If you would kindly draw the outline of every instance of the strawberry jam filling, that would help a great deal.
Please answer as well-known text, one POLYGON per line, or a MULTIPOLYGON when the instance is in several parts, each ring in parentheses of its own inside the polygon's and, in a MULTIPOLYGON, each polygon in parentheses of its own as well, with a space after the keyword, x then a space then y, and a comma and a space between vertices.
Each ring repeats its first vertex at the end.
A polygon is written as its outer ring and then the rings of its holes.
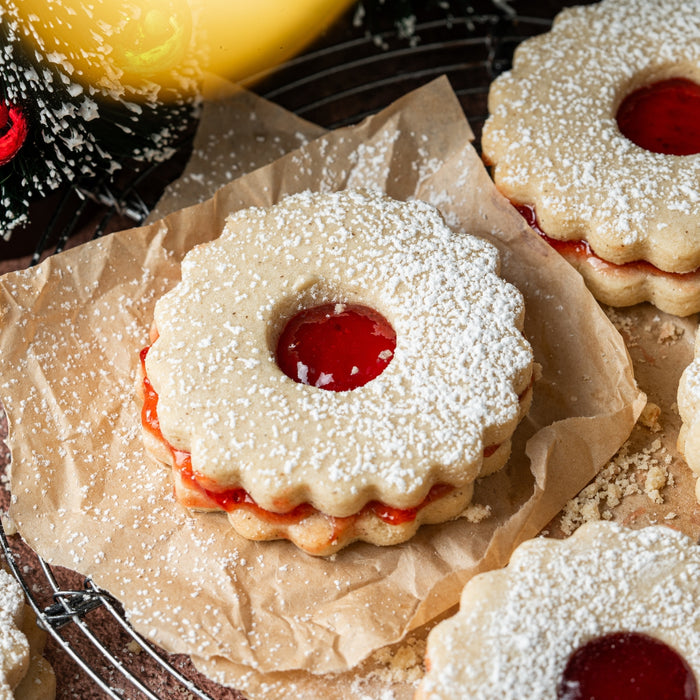
MULTIPOLYGON (((290 524, 297 523, 317 511, 311 504, 303 503, 285 510, 285 503, 280 503, 280 512, 269 511, 258 506, 245 489, 239 487, 222 489, 192 468, 191 454, 175 448, 166 441, 161 431, 157 411, 158 395, 146 374, 145 361, 150 346, 140 351, 140 358, 143 374, 143 391, 144 399, 141 414, 142 425, 170 451, 174 468, 188 491, 186 506, 195 508, 220 509, 229 512, 238 508, 246 508, 271 523, 290 524)), ((346 517, 326 516, 332 520, 336 536, 364 513, 371 512, 385 522, 392 525, 398 525, 413 521, 421 509, 452 491, 454 487, 444 484, 437 484, 432 487, 423 501, 414 508, 396 508, 379 501, 370 501, 356 514, 346 517)), ((495 452, 499 445, 485 447, 484 456, 486 457, 495 452)))
POLYGON ((514 206, 534 231, 540 235, 547 243, 565 257, 569 259, 573 258, 588 259, 596 268, 624 269, 644 271, 652 274, 676 278, 682 278, 686 275, 695 274, 698 270, 684 273, 680 273, 663 271, 647 261, 641 260, 621 264, 611 263, 596 255, 585 240, 561 240, 552 238, 543 231, 539 223, 534 206, 529 204, 513 203, 514 206))
POLYGON ((573 653, 568 662, 557 690, 557 700, 698 700, 697 684, 693 672, 687 663, 677 652, 661 641, 645 634, 630 632, 616 632, 591 640, 573 653))
POLYGON ((690 80, 681 77, 656 82, 633 91, 621 103, 616 116, 618 126, 623 135, 640 147, 655 153, 684 156, 700 153, 700 85, 690 80))
POLYGON ((277 349, 277 363, 281 370, 294 381, 333 391, 348 391, 362 386, 380 374, 392 360, 396 344, 396 334, 386 319, 372 308, 355 304, 337 304, 329 303, 303 310, 288 321, 279 339, 277 349))

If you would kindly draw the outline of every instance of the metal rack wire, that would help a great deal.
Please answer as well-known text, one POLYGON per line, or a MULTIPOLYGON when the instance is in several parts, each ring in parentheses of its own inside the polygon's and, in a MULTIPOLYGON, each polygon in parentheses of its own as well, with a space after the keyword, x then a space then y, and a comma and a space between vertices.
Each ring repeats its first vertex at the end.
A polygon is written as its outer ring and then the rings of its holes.
POLYGON ((298 115, 331 129, 357 122, 376 111, 407 91, 441 75, 448 75, 477 136, 487 115, 486 98, 491 80, 510 66, 514 48, 526 37, 544 31, 550 26, 551 20, 545 17, 520 15, 501 9, 497 12, 428 21, 416 24, 410 39, 401 38, 393 31, 355 38, 304 54, 267 74, 254 75, 255 82, 273 77, 272 85, 263 82, 262 96, 286 107, 298 115))
MULTIPOLYGON (((27 600, 37 617, 39 624, 48 632, 58 645, 93 681, 106 697, 122 700, 126 697, 148 698, 148 700, 165 700, 163 693, 155 694, 138 674, 133 664, 126 661, 123 655, 108 646, 105 640, 98 637, 92 630, 88 614, 99 608, 108 614, 118 630, 140 653, 144 652, 177 684, 173 687, 185 688, 194 697, 204 700, 212 700, 211 696, 197 686, 193 680, 182 673, 160 652, 134 631, 127 621, 119 604, 109 593, 96 587, 90 579, 84 579, 82 588, 72 589, 65 587, 65 582, 59 581, 60 571, 55 570, 40 558, 34 557, 45 579, 46 590, 38 592, 30 586, 18 562, 20 556, 26 561, 26 551, 20 554, 16 545, 11 544, 0 523, 0 538, 8 566, 23 588, 27 600), (137 695, 125 695, 123 688, 117 688, 97 671, 95 661, 79 649, 75 641, 76 630, 91 644, 88 648, 102 655, 103 661, 119 673, 123 680, 137 695), (45 604, 41 601, 49 592, 53 602, 45 604), (71 635, 64 631, 71 627, 71 635)), ((120 647, 125 648, 122 640, 120 647)))
MULTIPOLYGON (((363 34, 318 47, 255 79, 257 93, 309 120, 328 128, 354 123, 385 106, 409 90, 446 73, 478 138, 486 113, 486 99, 490 80, 509 66, 513 51, 521 39, 548 29, 549 18, 517 15, 506 4, 494 2, 492 12, 417 23, 411 37, 400 37, 395 30, 373 35, 363 34)), ((15 537, 8 537, 0 524, 0 544, 40 623, 60 647, 90 677, 104 697, 164 700, 167 696, 149 686, 149 679, 141 678, 135 664, 124 657, 124 646, 146 653, 168 677, 181 696, 183 687, 195 698, 213 698, 203 687, 208 683, 197 674, 179 670, 173 658, 155 648, 130 627, 118 602, 87 579, 75 586, 76 576, 48 565, 15 537), (97 637, 90 620, 97 612, 110 618, 121 640, 119 648, 97 637), (33 583, 28 582, 27 569, 36 571, 33 583), (109 675, 97 668, 110 668, 109 675)), ((77 184, 62 193, 48 224, 37 240, 31 263, 63 249, 88 219, 92 238, 113 230, 142 223, 155 201, 152 186, 146 196, 143 190, 164 166, 155 164, 131 175, 123 186, 109 180, 77 184)), ((190 144, 185 141, 179 150, 179 162, 184 165, 190 144)), ((182 165, 171 165, 170 178, 178 176, 182 165)), ((229 697, 240 697, 232 690, 229 697)))

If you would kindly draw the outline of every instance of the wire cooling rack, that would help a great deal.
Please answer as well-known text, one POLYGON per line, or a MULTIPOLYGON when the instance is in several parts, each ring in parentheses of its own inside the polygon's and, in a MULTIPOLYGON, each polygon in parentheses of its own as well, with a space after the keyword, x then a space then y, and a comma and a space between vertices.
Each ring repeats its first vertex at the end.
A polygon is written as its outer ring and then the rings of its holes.
MULTIPOLYGON (((443 74, 448 77, 478 139, 487 113, 487 88, 494 77, 510 66, 514 49, 523 38, 545 31, 551 25, 552 8, 545 7, 534 14, 520 14, 504 3, 492 0, 483 11, 470 10, 462 16, 429 17, 413 24, 408 34, 395 26, 385 31, 368 31, 347 17, 342 29, 302 55, 255 79, 255 92, 302 117, 330 129, 359 121, 407 92, 443 74)), ((198 674, 185 658, 166 654, 138 635, 127 622, 118 600, 77 574, 49 565, 37 556, 16 536, 8 536, 0 523, 0 541, 11 570, 20 583, 38 619, 54 641, 94 683, 94 697, 164 700, 189 694, 195 698, 238 698, 238 693, 222 689, 198 674), (108 635, 97 636, 96 629, 109 629, 108 635), (151 661, 145 673, 144 653, 151 661)), ((191 145, 191 136, 179 146, 177 155, 169 163, 154 165, 127 174, 122 180, 78 183, 63 192, 51 204, 51 215, 45 223, 29 257, 29 265, 61 249, 87 228, 87 238, 143 223, 167 182, 177 177, 186 163, 191 145)))

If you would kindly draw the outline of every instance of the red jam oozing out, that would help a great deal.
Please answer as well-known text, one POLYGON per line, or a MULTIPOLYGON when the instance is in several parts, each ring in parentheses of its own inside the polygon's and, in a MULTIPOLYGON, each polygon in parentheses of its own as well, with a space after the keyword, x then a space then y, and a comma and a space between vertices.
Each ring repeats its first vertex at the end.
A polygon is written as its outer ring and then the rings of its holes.
POLYGON ((576 257, 594 260, 597 267, 602 267, 606 266, 612 269, 616 268, 635 269, 649 272, 656 275, 680 278, 688 274, 694 274, 694 272, 684 273, 678 273, 663 271, 647 261, 641 260, 620 264, 611 263, 601 258, 594 253, 586 241, 582 240, 562 240, 551 238, 542 230, 537 217, 535 207, 529 204, 514 203, 515 207, 531 227, 537 233, 553 248, 566 257, 576 257))
POLYGON ((545 241, 559 252, 562 253, 566 252, 585 257, 595 256, 586 241, 580 240, 559 240, 551 238, 541 229, 534 206, 526 204, 514 204, 515 207, 534 231, 536 231, 545 241))
POLYGON ((687 663, 677 652, 661 641, 645 634, 633 632, 616 632, 592 640, 574 652, 568 662, 557 691, 557 700, 698 700, 697 683, 692 671, 687 663))
POLYGON ((647 150, 656 153, 681 156, 700 153, 700 85, 690 80, 682 78, 674 78, 653 83, 636 90, 628 95, 621 104, 616 115, 617 122, 622 134, 634 143, 647 150))
POLYGON ((396 334, 386 319, 373 309, 362 305, 329 303, 301 311, 288 321, 279 339, 277 349, 277 361, 281 370, 294 381, 333 391, 348 391, 364 385, 379 375, 392 360, 396 344, 396 334))
MULTIPOLYGON (((157 413, 158 395, 146 375, 145 362, 149 346, 139 352, 144 376, 143 383, 144 398, 141 415, 142 424, 160 441, 167 446, 173 456, 173 462, 181 478, 189 487, 191 491, 199 493, 202 501, 188 504, 194 507, 212 508, 217 507, 227 512, 239 508, 247 508, 270 522, 291 524, 296 523, 315 512, 314 506, 304 502, 285 512, 275 512, 266 510, 257 505, 247 492, 242 488, 233 488, 218 490, 202 475, 197 474, 192 467, 190 453, 173 448, 164 438, 161 431, 157 413)), ((405 509, 395 508, 379 501, 371 501, 357 514, 347 517, 327 516, 333 520, 334 538, 363 513, 372 511, 377 517, 390 524, 397 525, 414 520, 419 510, 453 490, 453 486, 438 484, 432 487, 423 501, 416 507, 405 509)), ((498 445, 485 447, 484 455, 488 456, 497 450, 498 445)))

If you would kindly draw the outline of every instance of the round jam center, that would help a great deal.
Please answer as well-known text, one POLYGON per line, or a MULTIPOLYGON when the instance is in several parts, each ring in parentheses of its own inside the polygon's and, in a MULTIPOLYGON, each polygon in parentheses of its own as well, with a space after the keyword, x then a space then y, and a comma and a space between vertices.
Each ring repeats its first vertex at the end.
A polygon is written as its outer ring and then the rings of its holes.
POLYGON ((619 128, 623 135, 639 146, 652 152, 673 155, 688 155, 700 153, 700 85, 687 79, 676 78, 656 82, 634 91, 623 100, 616 117, 619 128))
POLYGON ((619 632, 593 639, 573 653, 569 660, 557 691, 557 700, 698 700, 697 685, 692 671, 684 659, 664 643, 645 634, 625 632, 619 632))
POLYGON ((329 303, 301 311, 288 322, 279 339, 277 349, 277 363, 284 373, 295 381, 334 391, 346 391, 362 386, 380 374, 392 359, 396 344, 396 334, 386 319, 373 309, 361 305, 329 303))

